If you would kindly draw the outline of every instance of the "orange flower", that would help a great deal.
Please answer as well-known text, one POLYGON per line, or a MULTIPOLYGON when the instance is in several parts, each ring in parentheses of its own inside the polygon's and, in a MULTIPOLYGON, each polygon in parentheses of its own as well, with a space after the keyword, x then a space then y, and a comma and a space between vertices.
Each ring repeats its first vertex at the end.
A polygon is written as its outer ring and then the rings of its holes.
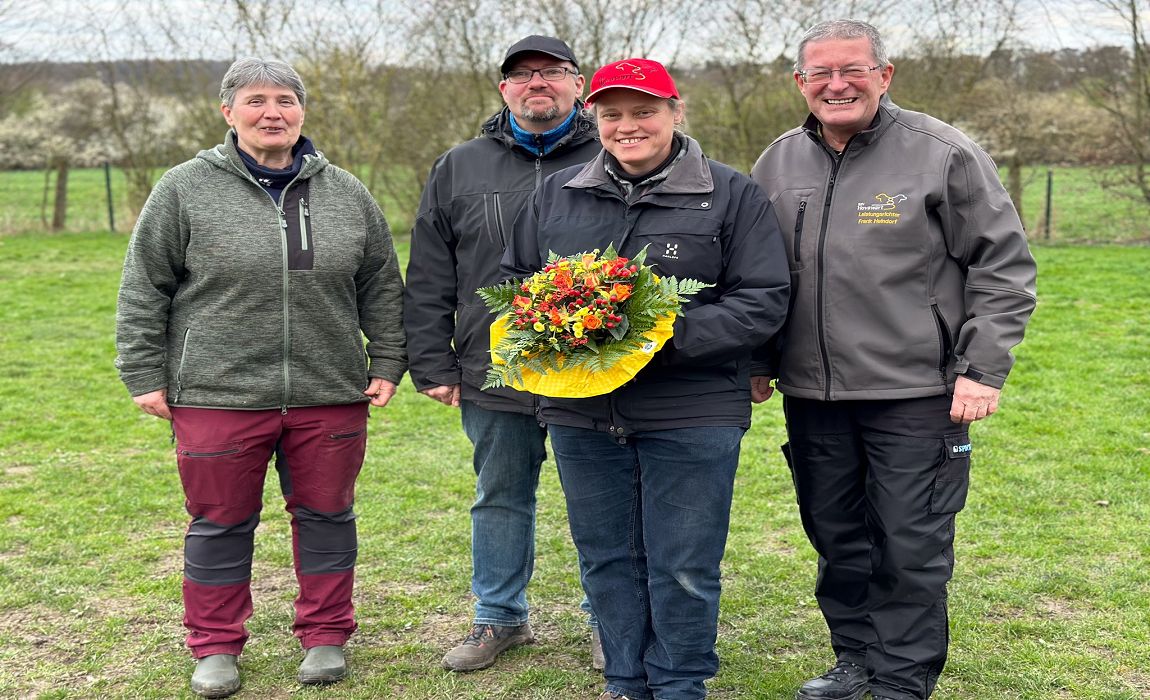
POLYGON ((631 294, 632 286, 628 284, 617 283, 613 285, 611 292, 611 296, 615 297, 617 301, 625 301, 631 294))
POLYGON ((552 325, 558 326, 562 324, 562 317, 560 313, 554 309, 549 310, 549 317, 552 325))
POLYGON ((515 295, 513 303, 514 306, 525 308, 530 308, 532 301, 529 297, 519 295, 515 295))
POLYGON ((600 328, 602 323, 601 319, 599 317, 589 314, 582 319, 583 327, 587 330, 594 330, 600 328))
POLYGON ((564 269, 558 271, 555 275, 553 282, 558 289, 569 289, 572 285, 572 276, 569 270, 564 269))
POLYGON ((583 284, 586 288, 591 290, 595 290, 599 283, 599 278, 594 272, 590 272, 584 276, 583 284))

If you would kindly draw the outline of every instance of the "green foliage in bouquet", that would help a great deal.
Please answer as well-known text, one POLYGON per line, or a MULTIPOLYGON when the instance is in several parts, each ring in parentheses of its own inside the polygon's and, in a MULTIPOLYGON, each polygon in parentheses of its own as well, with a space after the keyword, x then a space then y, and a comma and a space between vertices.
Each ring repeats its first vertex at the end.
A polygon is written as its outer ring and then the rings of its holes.
POLYGON ((476 290, 493 313, 503 315, 496 323, 506 323, 509 331, 492 349, 493 363, 482 389, 521 384, 524 369, 543 374, 581 366, 592 372, 605 371, 653 341, 647 335, 660 319, 679 312, 687 297, 713 285, 694 280, 655 276, 651 266, 645 263, 646 247, 631 259, 620 257, 611 245, 600 256, 598 250, 567 257, 549 253, 547 266, 530 277, 476 290))

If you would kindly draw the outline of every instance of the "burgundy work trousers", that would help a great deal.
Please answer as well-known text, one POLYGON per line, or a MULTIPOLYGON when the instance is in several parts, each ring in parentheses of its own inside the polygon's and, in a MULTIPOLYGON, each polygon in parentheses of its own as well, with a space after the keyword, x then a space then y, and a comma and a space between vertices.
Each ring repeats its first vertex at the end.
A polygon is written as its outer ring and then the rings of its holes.
POLYGON ((293 631, 305 649, 322 645, 343 645, 355 629, 352 595, 357 544, 353 507, 355 482, 364 460, 367 433, 368 403, 264 410, 237 410, 172 407, 179 472, 191 521, 185 534, 183 595, 188 645, 196 658, 223 653, 239 655, 248 636, 245 623, 252 613, 250 582, 255 529, 258 524, 267 469, 273 455, 291 524, 295 572, 299 586, 293 631))

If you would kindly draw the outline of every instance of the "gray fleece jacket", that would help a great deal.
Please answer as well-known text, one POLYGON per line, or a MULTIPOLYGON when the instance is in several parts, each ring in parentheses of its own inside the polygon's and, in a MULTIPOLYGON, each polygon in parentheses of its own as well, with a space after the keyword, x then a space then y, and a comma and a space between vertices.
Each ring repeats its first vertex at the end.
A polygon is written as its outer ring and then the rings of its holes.
POLYGON ((363 392, 372 376, 398 383, 407 366, 402 314, 402 283, 391 236, 383 214, 362 183, 318 154, 306 156, 300 173, 275 203, 244 167, 230 132, 223 143, 166 172, 143 207, 127 250, 116 313, 117 369, 132 396, 166 388, 169 405, 253 410, 367 402, 363 392))

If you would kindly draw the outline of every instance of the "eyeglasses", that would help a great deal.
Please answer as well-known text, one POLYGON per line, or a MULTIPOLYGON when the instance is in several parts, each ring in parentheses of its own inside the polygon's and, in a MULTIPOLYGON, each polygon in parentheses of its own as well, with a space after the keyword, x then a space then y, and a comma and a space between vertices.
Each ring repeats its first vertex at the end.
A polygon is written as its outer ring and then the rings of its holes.
POLYGON ((879 69, 881 66, 852 65, 838 69, 816 68, 797 71, 806 84, 819 84, 831 82, 833 74, 837 72, 844 81, 856 81, 866 79, 872 71, 879 69))
POLYGON ((540 69, 520 69, 509 71, 503 75, 504 79, 511 83, 520 84, 529 82, 535 73, 539 73, 544 80, 551 82, 557 82, 563 80, 567 74, 577 75, 578 72, 566 67, 548 67, 540 69))

